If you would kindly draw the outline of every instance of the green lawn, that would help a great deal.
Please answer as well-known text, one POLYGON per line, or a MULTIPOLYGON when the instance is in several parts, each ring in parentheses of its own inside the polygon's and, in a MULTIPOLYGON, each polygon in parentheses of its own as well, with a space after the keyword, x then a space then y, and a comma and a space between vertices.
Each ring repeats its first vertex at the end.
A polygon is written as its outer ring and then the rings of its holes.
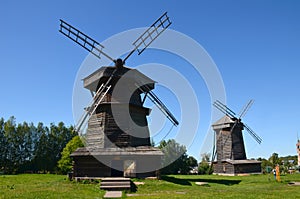
MULTIPOLYGON (((235 176, 235 177, 196 175, 175 175, 165 176, 160 180, 148 180, 132 179, 135 181, 144 182, 144 185, 137 185, 137 192, 132 192, 133 196, 127 196, 127 198, 200 198, 300 198, 300 186, 288 186, 289 181, 300 181, 300 174, 293 174, 281 176, 281 182, 275 182, 272 175, 235 176), (194 182, 208 182, 207 186, 198 186, 194 182)), ((66 180, 66 176, 46 174, 25 174, 21 175, 6 175, 0 176, 0 198, 102 198, 105 192, 99 189, 99 184, 88 184, 72 182, 66 180)))
POLYGON ((105 192, 99 189, 99 184, 87 184, 72 182, 66 180, 66 176, 59 175, 45 174, 24 174, 20 175, 8 175, 0 176, 0 198, 102 198, 105 192))

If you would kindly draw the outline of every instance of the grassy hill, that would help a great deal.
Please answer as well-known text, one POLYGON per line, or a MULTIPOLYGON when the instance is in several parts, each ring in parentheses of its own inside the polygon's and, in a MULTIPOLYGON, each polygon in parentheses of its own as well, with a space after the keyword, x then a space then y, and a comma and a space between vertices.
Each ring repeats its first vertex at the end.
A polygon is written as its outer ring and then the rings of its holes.
MULTIPOLYGON (((163 176, 162 180, 147 180, 133 179, 133 181, 144 182, 144 185, 138 185, 136 192, 130 193, 130 196, 123 196, 129 198, 299 198, 300 192, 300 186, 291 186, 287 184, 292 181, 300 181, 300 174, 293 174, 281 176, 281 182, 275 182, 272 175, 237 176, 233 177, 200 175, 177 175, 163 176), (205 182, 209 184, 202 186, 196 185, 196 182, 205 182)), ((99 183, 90 184, 71 182, 66 180, 66 176, 46 174, 23 174, 21 175, 4 175, 0 176, 0 198, 102 198, 105 192, 99 189, 99 183)))

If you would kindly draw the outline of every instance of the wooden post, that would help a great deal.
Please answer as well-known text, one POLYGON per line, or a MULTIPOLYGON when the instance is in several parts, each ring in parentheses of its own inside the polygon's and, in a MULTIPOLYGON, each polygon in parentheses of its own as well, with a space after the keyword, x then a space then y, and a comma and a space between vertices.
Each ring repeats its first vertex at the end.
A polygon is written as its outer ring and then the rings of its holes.
POLYGON ((279 183, 280 181, 280 169, 278 164, 275 168, 276 170, 276 179, 279 183))

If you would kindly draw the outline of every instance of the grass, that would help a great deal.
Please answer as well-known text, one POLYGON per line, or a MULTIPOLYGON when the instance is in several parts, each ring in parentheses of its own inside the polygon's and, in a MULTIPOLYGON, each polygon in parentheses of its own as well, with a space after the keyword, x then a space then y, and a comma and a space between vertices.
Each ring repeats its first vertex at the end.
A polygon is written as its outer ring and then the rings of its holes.
POLYGON ((232 177, 218 176, 209 175, 211 176, 191 175, 183 175, 165 176, 159 181, 145 181, 145 185, 139 185, 136 194, 142 194, 139 196, 129 198, 139 198, 143 195, 149 198, 299 198, 300 192, 300 186, 290 186, 287 184, 291 181, 300 181, 300 174, 294 174, 292 175, 281 176, 281 182, 275 182, 272 175, 267 175, 236 176, 232 177), (207 182, 208 186, 199 186, 194 183, 197 182, 207 182))
POLYGON ((66 180, 66 176, 49 174, 23 174, 21 175, 8 175, 0 176, 0 198, 55 198, 55 199, 60 198, 102 198, 105 192, 105 191, 99 189, 99 184, 87 184, 72 182, 66 180))
MULTIPOLYGON (((161 180, 149 180, 133 179, 133 181, 145 182, 145 185, 137 185, 137 191, 131 194, 134 196, 127 196, 127 198, 188 198, 299 198, 300 192, 300 186, 288 186, 289 181, 300 181, 300 174, 289 175, 281 176, 281 182, 275 182, 272 175, 263 175, 237 176, 231 177, 207 175, 175 175, 163 176, 161 180), (194 182, 208 182, 207 186, 198 186, 194 182)), ((0 176, 0 198, 102 198, 105 192, 99 189, 99 183, 91 184, 77 183, 66 180, 66 176, 46 174, 23 174, 21 175, 6 175, 0 176)))

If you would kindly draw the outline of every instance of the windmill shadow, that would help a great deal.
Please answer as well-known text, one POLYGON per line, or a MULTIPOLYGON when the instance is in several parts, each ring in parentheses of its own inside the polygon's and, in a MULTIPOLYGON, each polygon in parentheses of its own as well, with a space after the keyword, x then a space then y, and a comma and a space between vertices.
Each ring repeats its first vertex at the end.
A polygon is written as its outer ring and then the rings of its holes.
POLYGON ((240 183, 241 181, 242 180, 237 180, 219 179, 204 179, 200 177, 195 179, 196 178, 190 178, 184 179, 178 178, 171 176, 162 176, 161 179, 165 181, 180 185, 189 186, 193 185, 192 184, 192 182, 202 182, 211 183, 220 184, 228 186, 236 185, 240 183))
POLYGON ((162 176, 161 178, 162 180, 176 184, 188 186, 191 186, 192 185, 191 182, 188 181, 190 180, 177 178, 176 177, 166 176, 162 176))

